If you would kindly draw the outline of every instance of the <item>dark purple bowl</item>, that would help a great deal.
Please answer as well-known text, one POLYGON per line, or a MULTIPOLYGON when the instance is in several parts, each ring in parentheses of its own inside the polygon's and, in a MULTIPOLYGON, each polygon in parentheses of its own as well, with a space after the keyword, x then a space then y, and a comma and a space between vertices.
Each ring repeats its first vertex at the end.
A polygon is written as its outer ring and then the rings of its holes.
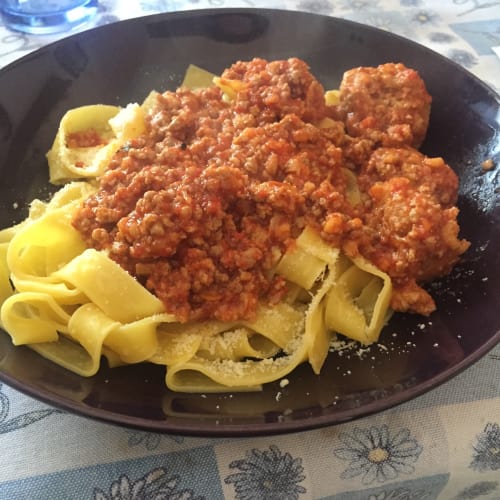
POLYGON ((267 384, 263 392, 203 396, 169 392, 164 385, 164 369, 150 364, 111 369, 104 366, 93 378, 83 379, 41 358, 26 347, 14 347, 6 333, 0 331, 0 379, 19 390, 61 408, 92 418, 153 431, 193 435, 252 435, 288 432, 335 424, 385 409, 420 395, 452 377, 479 359, 500 340, 500 98, 489 88, 458 65, 421 46, 389 33, 349 21, 298 12, 244 9, 224 9, 163 14, 121 22, 74 35, 23 58, 0 71, 0 228, 24 217, 29 200, 51 193, 44 154, 50 147, 62 114, 71 107, 94 103, 123 104, 144 99, 150 89, 173 89, 179 84, 188 62, 199 65, 217 73, 237 59, 301 57, 328 89, 337 87, 346 68, 399 61, 419 71, 434 99, 429 134, 422 150, 428 154, 443 156, 462 178, 459 202, 462 233, 473 245, 451 276, 429 285, 439 308, 430 318, 401 314, 395 315, 382 334, 380 346, 372 347, 365 356, 331 353, 319 377, 305 364, 289 375, 289 385, 282 389, 278 383, 267 384), (481 163, 491 157, 498 167, 483 173, 481 163))

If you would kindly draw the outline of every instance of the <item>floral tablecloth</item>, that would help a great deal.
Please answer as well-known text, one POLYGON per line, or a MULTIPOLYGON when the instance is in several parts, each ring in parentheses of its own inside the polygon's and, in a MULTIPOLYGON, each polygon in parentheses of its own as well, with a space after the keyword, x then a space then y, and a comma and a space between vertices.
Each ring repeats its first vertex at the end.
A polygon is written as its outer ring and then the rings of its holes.
MULTIPOLYGON (((237 439, 210 439, 173 436, 135 431, 86 419, 55 409, 28 397, 5 385, 0 387, 0 499, 93 499, 134 500, 249 499, 430 500, 500 499, 500 345, 479 362, 449 382, 410 402, 376 415, 338 426, 280 436, 237 439)), ((500 0, 311 0, 102 0, 94 25, 111 23, 122 19, 159 12, 214 7, 272 7, 308 11, 350 19, 379 27, 415 40, 454 60, 500 91, 500 38, 500 0)), ((0 67, 62 36, 32 36, 11 32, 0 24, 0 67)))

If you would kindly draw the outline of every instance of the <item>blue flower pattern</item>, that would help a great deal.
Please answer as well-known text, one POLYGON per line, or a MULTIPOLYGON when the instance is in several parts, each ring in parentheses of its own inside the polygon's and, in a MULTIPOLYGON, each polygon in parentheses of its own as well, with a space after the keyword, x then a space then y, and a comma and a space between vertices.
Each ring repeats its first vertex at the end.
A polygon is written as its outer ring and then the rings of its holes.
POLYGON ((449 33, 439 32, 433 32, 429 34, 429 40, 436 43, 445 44, 451 43, 454 39, 453 35, 447 34, 449 33))
POLYGON ((422 446, 413 438, 407 428, 402 429, 392 434, 386 424, 378 427, 373 426, 369 428, 356 428, 351 432, 342 432, 338 437, 344 446, 334 449, 334 454, 338 459, 348 462, 348 466, 341 474, 341 479, 349 479, 361 476, 363 484, 381 483, 398 478, 402 474, 412 474, 415 470, 413 465, 418 459, 422 451, 422 446))
POLYGON ((400 0, 400 5, 403 7, 417 7, 422 5, 422 0, 400 0))
POLYGON ((297 500, 301 494, 306 493, 306 489, 299 484, 305 479, 304 471, 301 458, 294 458, 288 453, 283 454, 277 446, 271 445, 269 450, 252 449, 247 452, 245 459, 230 462, 229 467, 241 471, 225 477, 225 483, 234 485, 236 494, 235 498, 239 500, 297 500))
POLYGON ((428 10, 419 10, 412 13, 410 19, 412 23, 419 25, 430 25, 434 24, 438 21, 439 17, 435 12, 428 10))
POLYGON ((464 5, 467 9, 463 11, 459 14, 463 16, 483 9, 493 9, 500 5, 500 1, 484 0, 453 0, 453 3, 459 5, 464 5))
POLYGON ((430 492, 420 489, 413 491, 406 488, 397 488, 395 489, 385 490, 377 494, 370 495, 368 500, 422 500, 426 499, 430 497, 430 492))
POLYGON ((327 15, 331 13, 332 9, 331 1, 327 0, 301 0, 298 4, 298 8, 305 11, 313 12, 327 15))
POLYGON ((470 467, 481 472, 500 470, 500 427, 498 423, 488 422, 483 431, 477 435, 475 444, 473 446, 473 458, 470 467))
POLYGON ((477 64, 477 58, 471 52, 459 49, 453 49, 448 52, 448 57, 453 60, 457 63, 467 68, 470 68, 476 64, 477 64))
POLYGON ((176 476, 169 476, 165 468, 160 467, 152 470, 148 473, 135 481, 131 480, 127 475, 123 475, 117 480, 112 483, 109 489, 109 494, 98 488, 94 489, 94 500, 204 500, 204 497, 196 496, 191 489, 179 489, 178 484, 179 478, 176 476))
MULTIPOLYGON (((163 436, 159 434, 150 432, 140 431, 129 431, 128 446, 133 447, 143 445, 147 450, 152 451, 158 449, 162 440, 163 436)), ((177 443, 182 443, 184 439, 182 436, 165 436, 166 439, 170 439, 177 443)))
POLYGON ((60 410, 54 409, 37 410, 21 414, 16 417, 8 419, 10 411, 10 401, 7 395, 2 390, 2 385, 0 382, 0 434, 16 431, 35 423, 51 415, 62 413, 60 410))
POLYGON ((340 4, 342 9, 355 11, 363 10, 369 8, 376 8, 378 3, 376 0, 370 1, 372 0, 345 0, 340 4))
POLYGON ((482 497, 484 498, 488 495, 495 493, 495 497, 489 496, 486 498, 500 498, 500 486, 499 482, 495 481, 480 481, 469 486, 462 490, 455 496, 453 500, 471 500, 482 497))

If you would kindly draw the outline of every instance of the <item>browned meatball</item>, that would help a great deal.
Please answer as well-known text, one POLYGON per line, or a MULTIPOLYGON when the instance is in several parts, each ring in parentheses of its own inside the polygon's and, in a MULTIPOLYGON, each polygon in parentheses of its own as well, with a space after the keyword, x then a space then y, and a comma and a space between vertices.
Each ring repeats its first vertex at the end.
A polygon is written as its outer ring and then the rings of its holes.
POLYGON ((390 275, 395 285, 395 293, 393 299, 393 308, 400 310, 409 310, 423 314, 428 314, 434 309, 426 294, 417 284, 448 273, 461 255, 469 246, 468 241, 458 239, 459 227, 457 221, 458 209, 454 207, 444 209, 426 186, 414 186, 406 177, 393 177, 388 180, 374 183, 368 191, 370 202, 363 217, 363 228, 353 233, 344 247, 349 255, 358 252, 390 275))
POLYGON ((363 167, 358 179, 361 189, 368 190, 370 186, 379 181, 386 181, 394 177, 404 177, 410 180, 413 186, 425 186, 436 198, 443 207, 449 207, 457 202, 458 178, 454 171, 440 157, 430 158, 410 147, 404 148, 380 148, 374 151, 369 160, 363 167))
POLYGON ((350 70, 344 74, 340 87, 340 102, 338 109, 345 122, 347 132, 354 137, 362 137, 370 139, 377 145, 388 146, 409 145, 415 147, 419 147, 425 136, 429 121, 431 98, 427 91, 423 81, 415 70, 408 68, 402 64, 387 63, 376 67, 361 67, 350 70))
POLYGON ((315 77, 310 73, 309 68, 305 62, 297 58, 269 62, 262 59, 256 58, 249 62, 237 62, 222 73, 222 79, 238 80, 242 82, 236 98, 235 109, 240 114, 250 114, 254 116, 255 124, 278 121, 288 114, 294 114, 306 122, 315 122, 321 120, 324 116, 326 108, 323 87, 315 77))

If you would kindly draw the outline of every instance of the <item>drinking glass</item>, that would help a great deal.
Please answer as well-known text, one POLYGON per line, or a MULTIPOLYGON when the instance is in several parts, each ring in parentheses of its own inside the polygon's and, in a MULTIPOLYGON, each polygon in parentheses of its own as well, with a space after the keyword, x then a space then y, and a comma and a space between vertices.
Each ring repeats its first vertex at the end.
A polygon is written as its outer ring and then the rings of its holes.
POLYGON ((98 0, 0 0, 0 11, 6 26, 14 30, 35 34, 50 34, 65 31, 81 25, 91 20, 97 12, 98 0))

